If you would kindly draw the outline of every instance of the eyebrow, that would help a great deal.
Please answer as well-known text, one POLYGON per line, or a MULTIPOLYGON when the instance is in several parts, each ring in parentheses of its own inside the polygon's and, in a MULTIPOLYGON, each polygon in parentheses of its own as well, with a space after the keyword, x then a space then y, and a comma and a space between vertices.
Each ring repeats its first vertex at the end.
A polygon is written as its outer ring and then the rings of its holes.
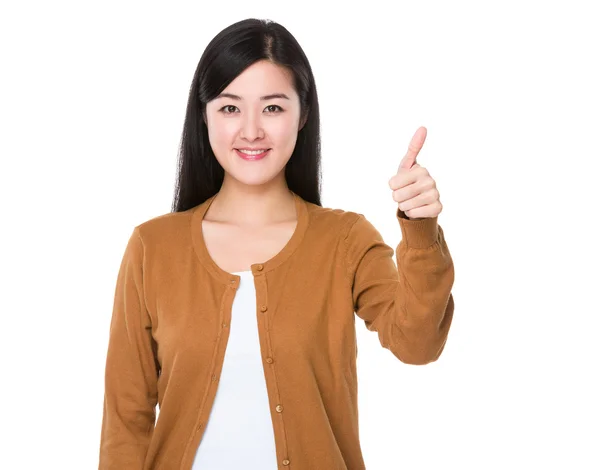
MULTIPOLYGON (((261 102, 262 101, 274 99, 280 98, 283 99, 290 99, 286 94, 282 93, 277 93, 273 94, 267 95, 260 97, 261 102)), ((239 96, 234 94, 228 93, 221 93, 214 99, 224 98, 228 98, 239 101, 243 100, 244 99, 239 96)))

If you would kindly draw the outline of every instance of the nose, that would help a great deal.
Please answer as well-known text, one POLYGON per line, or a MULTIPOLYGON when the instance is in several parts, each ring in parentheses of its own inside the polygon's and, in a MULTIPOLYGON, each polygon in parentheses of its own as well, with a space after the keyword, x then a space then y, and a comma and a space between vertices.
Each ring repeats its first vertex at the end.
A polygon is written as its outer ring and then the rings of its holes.
POLYGON ((241 137, 251 141, 264 137, 264 131, 262 127, 262 123, 260 117, 257 117, 254 113, 250 112, 245 114, 242 118, 241 123, 241 127, 240 131, 241 137))

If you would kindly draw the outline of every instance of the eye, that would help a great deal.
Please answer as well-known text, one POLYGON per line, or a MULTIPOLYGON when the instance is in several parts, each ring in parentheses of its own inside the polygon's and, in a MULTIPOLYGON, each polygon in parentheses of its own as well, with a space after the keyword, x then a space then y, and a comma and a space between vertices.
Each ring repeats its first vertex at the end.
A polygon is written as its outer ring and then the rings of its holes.
MULTIPOLYGON (((218 110, 224 114, 232 114, 235 112, 230 112, 228 109, 233 108, 237 109, 237 107, 233 105, 226 105, 221 108, 218 110)), ((267 111, 270 113, 276 113, 283 112, 283 110, 280 106, 276 105, 270 105, 265 108, 265 109, 272 108, 276 108, 279 110, 277 111, 267 111)))
POLYGON ((277 108, 280 110, 277 112, 282 112, 283 110, 280 106, 276 105, 270 105, 266 107, 269 108, 277 108))
POLYGON ((231 105, 226 105, 219 110, 219 111, 224 113, 225 114, 233 114, 230 112, 225 110, 229 108, 236 108, 235 106, 231 105))

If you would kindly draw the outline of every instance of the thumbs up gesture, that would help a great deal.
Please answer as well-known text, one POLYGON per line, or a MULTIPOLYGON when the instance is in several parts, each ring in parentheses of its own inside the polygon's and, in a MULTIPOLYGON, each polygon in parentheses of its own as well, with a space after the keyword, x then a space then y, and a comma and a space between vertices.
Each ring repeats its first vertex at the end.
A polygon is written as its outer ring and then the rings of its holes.
POLYGON ((398 203, 398 207, 409 220, 427 218, 433 218, 439 215, 443 207, 440 201, 436 183, 427 170, 416 162, 416 158, 424 143, 427 133, 426 127, 420 127, 414 135, 408 147, 408 151, 401 161, 396 174, 387 182, 392 190, 392 198, 398 203))

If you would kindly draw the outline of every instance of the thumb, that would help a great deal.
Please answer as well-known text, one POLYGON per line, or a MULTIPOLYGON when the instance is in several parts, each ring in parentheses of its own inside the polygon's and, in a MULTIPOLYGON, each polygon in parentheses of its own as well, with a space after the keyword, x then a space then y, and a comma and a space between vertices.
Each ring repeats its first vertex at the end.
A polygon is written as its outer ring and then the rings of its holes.
POLYGON ((398 168, 398 173, 402 169, 410 169, 416 162, 416 158, 423 146, 427 133, 426 127, 421 126, 415 133, 412 138, 409 144, 407 153, 405 155, 402 159, 398 168))

